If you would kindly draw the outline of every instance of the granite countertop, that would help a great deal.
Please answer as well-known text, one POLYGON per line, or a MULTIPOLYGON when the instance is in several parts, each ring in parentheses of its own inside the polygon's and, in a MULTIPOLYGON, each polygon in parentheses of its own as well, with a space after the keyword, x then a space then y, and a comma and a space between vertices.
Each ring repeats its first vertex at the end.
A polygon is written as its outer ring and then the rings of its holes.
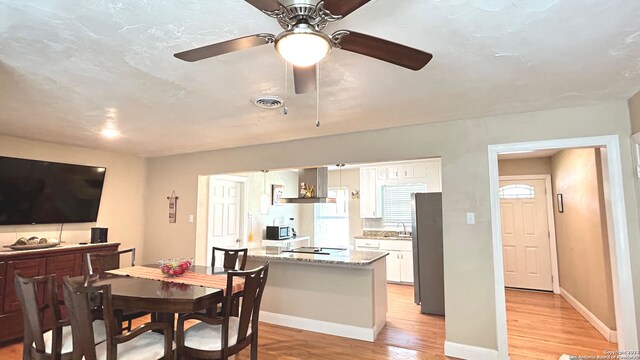
POLYGON ((396 240, 411 241, 413 237, 409 236, 400 236, 394 235, 396 236, 388 235, 383 235, 385 236, 377 235, 357 235, 353 237, 356 239, 365 239, 386 240, 396 240))
POLYGON ((5 257, 14 256, 22 254, 31 254, 44 253, 57 250, 69 250, 86 247, 90 247, 97 248, 110 245, 118 244, 120 243, 102 243, 92 244, 90 243, 86 244, 82 244, 64 243, 60 245, 53 247, 40 249, 22 250, 13 250, 9 248, 0 247, 0 258, 5 257))
POLYGON ((332 265, 365 266, 383 258, 389 254, 383 251, 369 251, 347 250, 342 251, 329 255, 325 255, 301 253, 282 253, 277 255, 273 254, 267 254, 265 249, 249 249, 248 258, 252 259, 274 261, 291 262, 310 263, 332 265))

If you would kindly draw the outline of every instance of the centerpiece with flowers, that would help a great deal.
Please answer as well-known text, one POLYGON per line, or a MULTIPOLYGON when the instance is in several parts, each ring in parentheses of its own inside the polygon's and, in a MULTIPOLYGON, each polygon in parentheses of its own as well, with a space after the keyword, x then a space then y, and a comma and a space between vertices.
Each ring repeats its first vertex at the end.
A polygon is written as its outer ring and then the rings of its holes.
POLYGON ((162 273, 165 277, 176 277, 184 275, 191 267, 194 259, 188 258, 176 258, 174 259, 168 259, 162 260, 158 262, 160 269, 162 273))

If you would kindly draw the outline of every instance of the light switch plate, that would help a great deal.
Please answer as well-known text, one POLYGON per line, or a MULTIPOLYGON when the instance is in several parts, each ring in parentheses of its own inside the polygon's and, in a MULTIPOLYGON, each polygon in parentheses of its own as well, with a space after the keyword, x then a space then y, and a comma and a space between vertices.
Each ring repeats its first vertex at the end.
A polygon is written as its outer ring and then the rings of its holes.
POLYGON ((469 224, 475 224, 475 213, 473 212, 467 212, 466 215, 466 223, 469 224))
POLYGON ((194 215, 189 215, 189 222, 192 223, 194 222, 194 215))

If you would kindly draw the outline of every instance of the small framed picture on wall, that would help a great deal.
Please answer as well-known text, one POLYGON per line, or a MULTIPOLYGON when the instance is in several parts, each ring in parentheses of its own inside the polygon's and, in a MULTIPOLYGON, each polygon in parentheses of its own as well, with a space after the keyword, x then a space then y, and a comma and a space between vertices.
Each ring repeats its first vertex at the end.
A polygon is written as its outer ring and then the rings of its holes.
POLYGON ((280 185, 274 184, 272 186, 272 205, 281 205, 284 203, 280 200, 285 197, 284 196, 284 185, 280 185))

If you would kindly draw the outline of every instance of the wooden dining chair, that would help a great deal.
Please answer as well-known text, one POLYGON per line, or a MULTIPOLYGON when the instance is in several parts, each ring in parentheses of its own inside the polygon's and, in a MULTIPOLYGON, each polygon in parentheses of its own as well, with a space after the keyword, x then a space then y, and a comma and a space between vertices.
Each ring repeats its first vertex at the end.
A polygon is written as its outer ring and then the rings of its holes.
POLYGON ((178 318, 176 337, 178 359, 187 358, 210 359, 226 359, 230 356, 236 354, 251 344, 251 360, 257 360, 258 332, 258 320, 261 301, 268 275, 269 262, 253 270, 245 271, 228 271, 227 276, 227 282, 222 316, 211 317, 200 313, 195 313, 183 315, 178 318), (232 316, 230 306, 234 299, 233 288, 234 279, 239 278, 244 279, 244 288, 242 292, 240 312, 239 316, 232 316), (185 321, 191 319, 199 320, 200 322, 185 330, 184 325, 185 321))
POLYGON ((119 332, 112 305, 111 288, 109 284, 98 286, 86 286, 81 282, 74 282, 70 277, 64 277, 63 292, 65 302, 69 311, 69 318, 73 335, 73 360, 83 359, 88 360, 104 359, 109 360, 140 360, 173 359, 174 344, 172 340, 172 325, 165 322, 147 322, 137 327, 130 332, 125 334, 119 332), (106 335, 106 341, 96 345, 91 340, 94 336, 94 329, 91 325, 91 319, 94 303, 91 299, 101 298, 106 335), (153 331, 162 331, 162 334, 153 331))
MULTIPOLYGON (((17 295, 23 314, 24 331, 23 342, 23 359, 46 360, 52 359, 60 360, 72 359, 73 344, 71 327, 68 319, 62 319, 60 307, 63 303, 57 297, 56 274, 29 278, 23 277, 16 273, 14 283, 17 295), (52 330, 45 331, 43 325, 46 316, 50 317, 52 330)), ((104 321, 92 319, 89 324, 93 329, 93 344, 103 342, 106 338, 104 321)))
MULTIPOLYGON (((134 248, 127 249, 113 252, 106 252, 86 253, 84 262, 85 268, 85 272, 88 276, 101 275, 106 271, 120 268, 120 260, 122 255, 130 254, 130 266, 135 266, 136 254, 136 249, 134 248)), ((132 320, 149 315, 150 312, 129 310, 124 310, 116 309, 116 317, 127 323, 126 330, 131 332, 132 320)))
POLYGON ((87 275, 101 274, 106 271, 120 268, 120 264, 121 256, 129 254, 130 258, 130 266, 135 266, 136 258, 136 248, 131 248, 112 252, 100 252, 86 253, 85 255, 84 270, 87 275))
POLYGON ((212 247, 212 259, 211 266, 215 267, 217 263, 216 259, 217 259, 216 253, 221 253, 222 261, 222 268, 230 270, 244 270, 246 265, 248 249, 246 248, 242 248, 230 249, 226 248, 212 247))

